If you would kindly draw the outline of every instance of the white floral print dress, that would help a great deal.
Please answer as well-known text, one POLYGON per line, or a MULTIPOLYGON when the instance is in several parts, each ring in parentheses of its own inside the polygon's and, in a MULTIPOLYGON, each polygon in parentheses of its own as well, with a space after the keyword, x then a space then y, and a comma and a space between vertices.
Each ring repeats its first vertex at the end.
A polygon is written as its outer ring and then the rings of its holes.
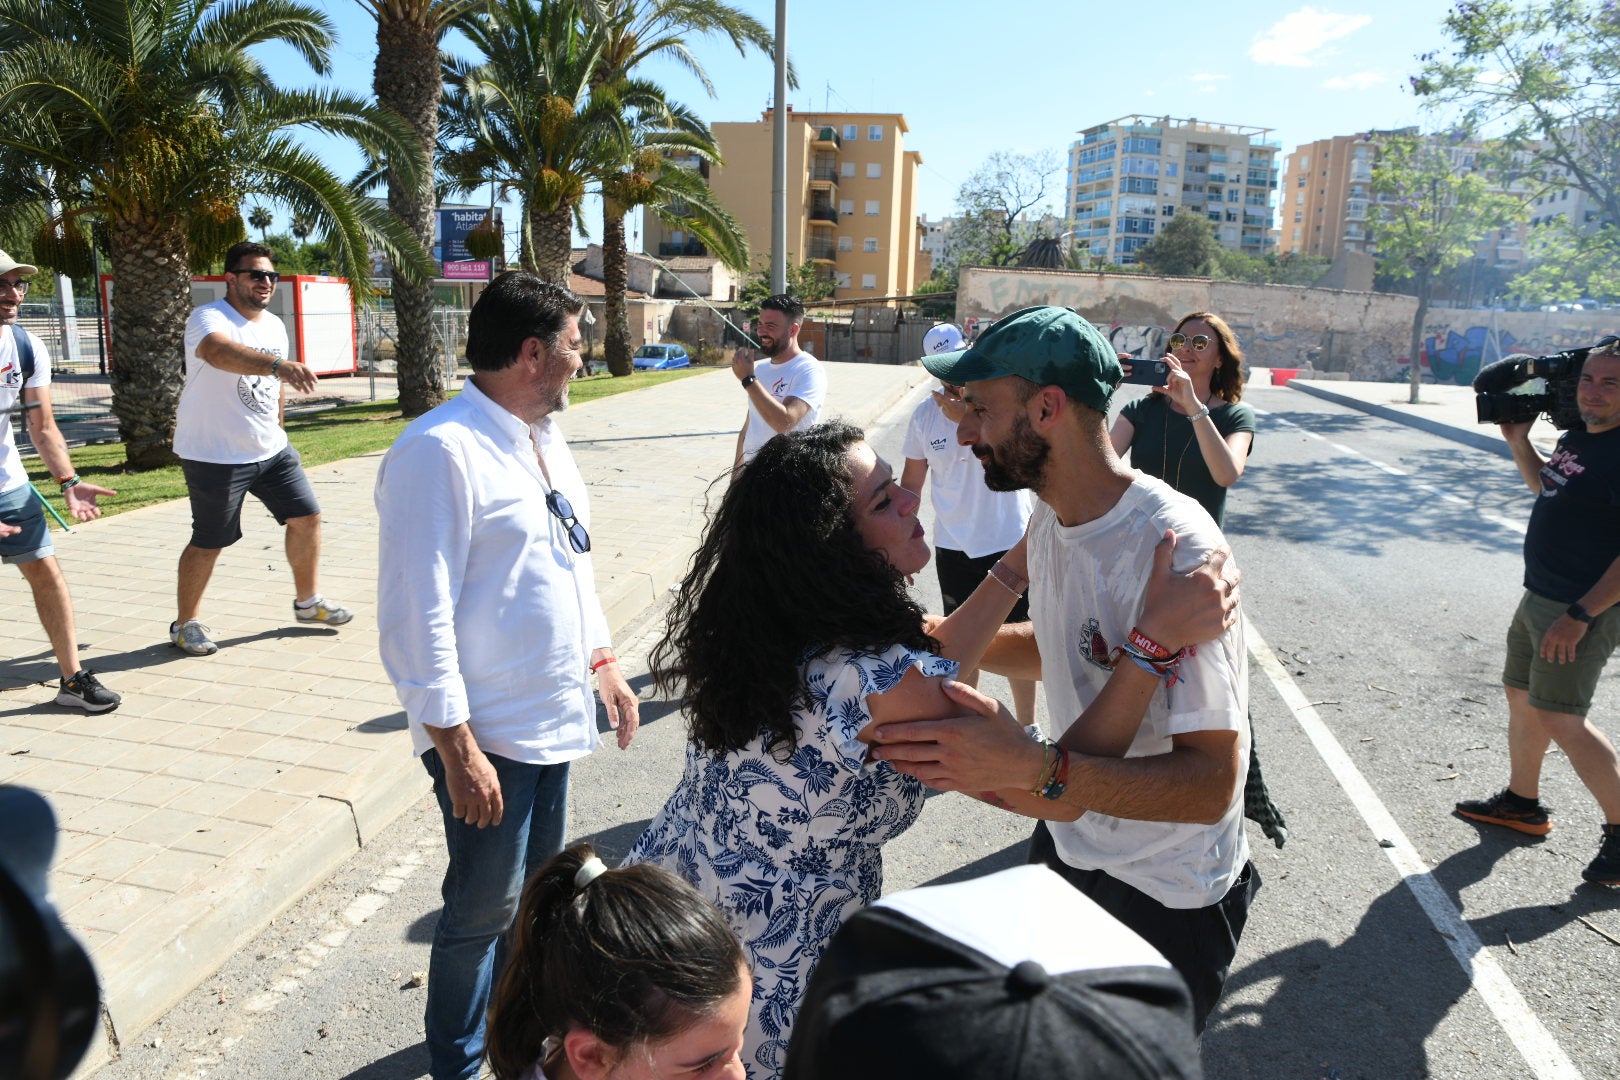
POLYGON ((801 999, 826 943, 851 913, 881 897, 882 845, 915 822, 925 798, 922 784, 883 763, 866 760, 866 745, 855 737, 871 720, 866 697, 893 688, 913 665, 925 676, 955 676, 956 662, 898 645, 878 654, 833 649, 807 660, 803 674, 812 696, 811 708, 794 712, 798 746, 784 763, 765 751, 763 733, 744 748, 717 758, 688 744, 684 774, 674 793, 635 844, 625 862, 654 862, 680 875, 716 904, 740 938, 753 974, 753 994, 743 1056, 750 1080, 775 1080, 782 1066, 801 999))

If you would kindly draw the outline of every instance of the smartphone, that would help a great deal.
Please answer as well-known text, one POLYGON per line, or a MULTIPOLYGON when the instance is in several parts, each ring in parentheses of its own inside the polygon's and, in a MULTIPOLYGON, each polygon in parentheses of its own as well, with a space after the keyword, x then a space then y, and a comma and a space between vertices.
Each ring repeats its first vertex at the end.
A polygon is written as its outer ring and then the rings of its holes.
POLYGON ((1165 360, 1132 357, 1120 360, 1122 364, 1130 364, 1131 372, 1122 379, 1122 383, 1138 384, 1159 387, 1165 387, 1168 381, 1169 365, 1165 360))

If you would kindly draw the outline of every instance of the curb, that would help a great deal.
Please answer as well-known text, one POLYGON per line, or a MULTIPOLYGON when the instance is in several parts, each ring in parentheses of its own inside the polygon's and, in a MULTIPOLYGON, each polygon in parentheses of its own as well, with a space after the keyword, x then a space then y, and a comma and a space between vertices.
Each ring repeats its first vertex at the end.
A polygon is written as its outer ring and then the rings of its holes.
POLYGON ((1296 379, 1288 381, 1287 386, 1308 395, 1408 426, 1512 460, 1512 452, 1504 440, 1496 435, 1472 431, 1447 423, 1371 402, 1353 396, 1335 392, 1318 383, 1296 379))

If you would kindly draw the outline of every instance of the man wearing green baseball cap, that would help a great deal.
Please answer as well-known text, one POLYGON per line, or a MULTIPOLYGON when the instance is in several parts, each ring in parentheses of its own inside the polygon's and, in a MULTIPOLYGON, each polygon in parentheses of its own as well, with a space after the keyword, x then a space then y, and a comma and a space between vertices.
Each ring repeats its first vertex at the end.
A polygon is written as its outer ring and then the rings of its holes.
POLYGON ((1188 981, 1200 1030, 1221 992, 1258 880, 1248 859, 1241 796, 1249 752, 1246 653, 1234 574, 1218 572, 1228 555, 1219 528, 1196 501, 1122 464, 1107 437, 1107 409, 1123 373, 1114 349, 1095 327, 1067 307, 1031 307, 1004 316, 967 349, 923 358, 930 374, 966 389, 958 437, 984 463, 986 483, 995 490, 1032 489, 1039 497, 1024 544, 991 573, 1008 588, 1028 583, 1033 632, 998 631, 980 666, 1007 676, 1042 679, 1055 743, 1031 741, 997 702, 950 682, 947 694, 979 715, 949 720, 884 723, 872 754, 938 788, 974 792, 1027 788, 1052 804, 1032 837, 1030 860, 1049 866, 1160 950, 1188 981), (1155 594, 1184 574, 1226 594, 1219 632, 1152 622, 1155 594))

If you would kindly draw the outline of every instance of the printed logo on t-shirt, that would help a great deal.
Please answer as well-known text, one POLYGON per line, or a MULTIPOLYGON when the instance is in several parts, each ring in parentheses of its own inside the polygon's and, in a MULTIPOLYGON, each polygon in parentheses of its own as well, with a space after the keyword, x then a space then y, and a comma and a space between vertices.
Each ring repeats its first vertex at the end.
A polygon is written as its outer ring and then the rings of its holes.
POLYGON ((239 377, 237 388, 239 398, 244 407, 253 412, 266 415, 273 413, 279 396, 280 380, 268 376, 244 375, 239 377))
POLYGON ((1110 670, 1114 667, 1117 657, 1115 650, 1111 650, 1100 630, 1100 623, 1094 618, 1086 621, 1083 625, 1081 631, 1082 640, 1078 647, 1081 655, 1086 661, 1106 670, 1110 670))
POLYGON ((7 362, 0 380, 6 388, 16 388, 22 385, 22 374, 20 366, 14 359, 7 362))
POLYGON ((770 392, 778 401, 782 400, 785 394, 787 387, 787 379, 785 377, 777 379, 771 386, 770 392))
POLYGON ((1586 467, 1579 463, 1578 452, 1559 447, 1546 462, 1541 472, 1542 488, 1541 497, 1555 496, 1570 479, 1584 473, 1586 467))
POLYGON ((946 448, 949 444, 951 440, 943 436, 930 439, 930 449, 937 452, 946 448))

